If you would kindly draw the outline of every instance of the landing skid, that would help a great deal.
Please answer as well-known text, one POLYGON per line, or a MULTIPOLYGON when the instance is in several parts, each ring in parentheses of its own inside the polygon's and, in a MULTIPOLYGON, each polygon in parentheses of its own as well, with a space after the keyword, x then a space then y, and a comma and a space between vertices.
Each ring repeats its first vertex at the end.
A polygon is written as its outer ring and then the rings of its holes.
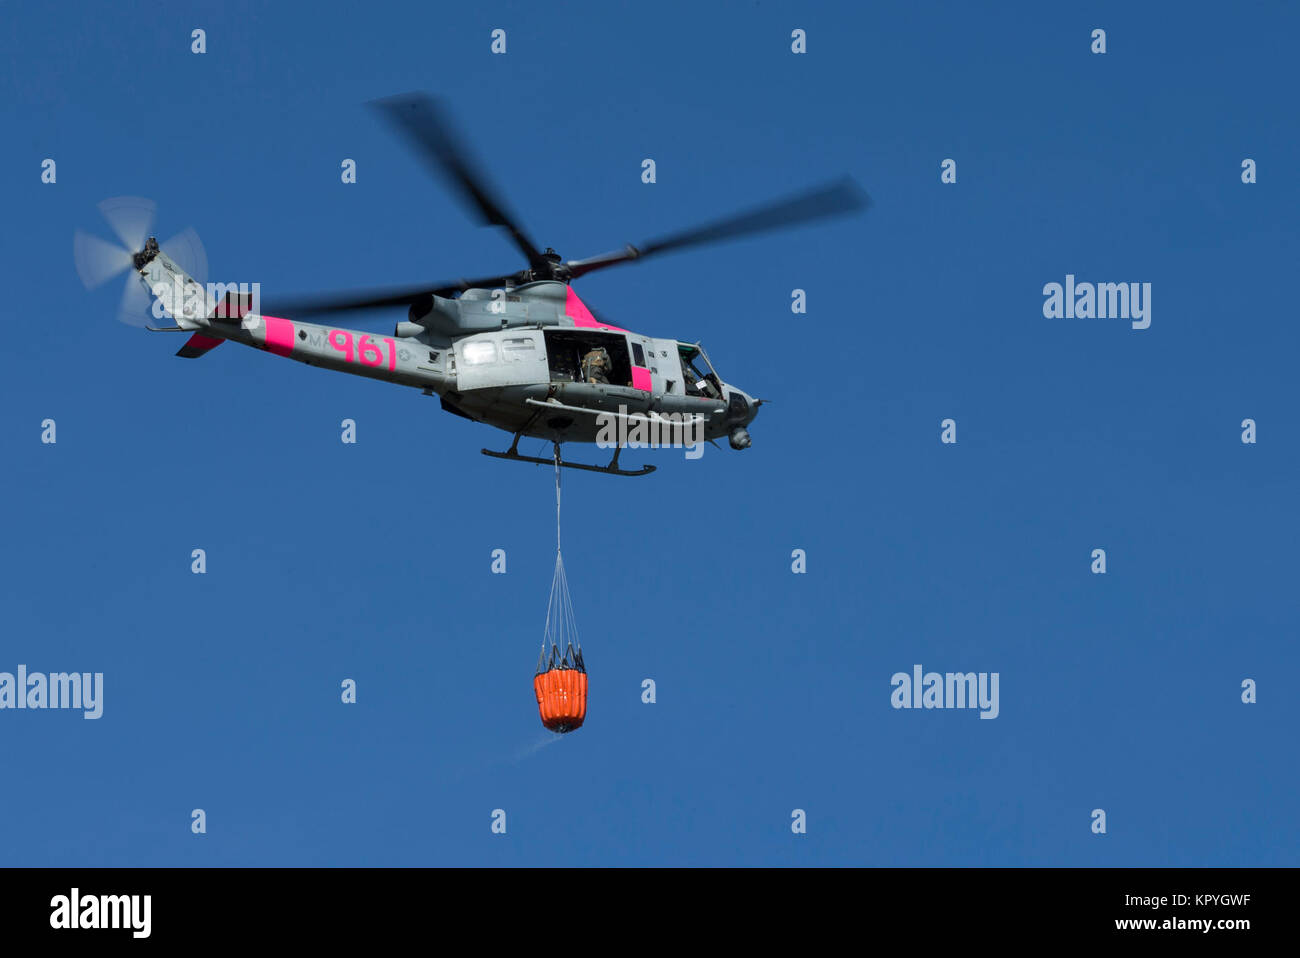
POLYGON ((622 447, 617 447, 609 464, 605 466, 566 462, 559 458, 559 445, 556 443, 556 457, 548 459, 520 454, 517 450, 518 435, 507 452, 499 452, 482 449, 482 454, 495 458, 545 465, 557 465, 561 467, 621 476, 643 476, 655 471, 656 467, 651 464, 634 471, 619 468, 619 457, 622 447))

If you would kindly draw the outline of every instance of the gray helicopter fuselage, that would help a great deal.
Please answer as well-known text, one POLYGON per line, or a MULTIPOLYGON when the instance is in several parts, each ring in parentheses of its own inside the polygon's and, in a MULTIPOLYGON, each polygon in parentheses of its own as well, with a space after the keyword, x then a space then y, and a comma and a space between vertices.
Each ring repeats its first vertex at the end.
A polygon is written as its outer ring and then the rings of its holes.
POLYGON ((166 288, 182 274, 163 253, 139 269, 142 280, 182 328, 196 333, 182 355, 200 355, 223 340, 232 340, 310 365, 414 387, 439 396, 446 411, 519 435, 559 442, 596 442, 609 435, 610 420, 694 422, 697 440, 727 436, 753 419, 758 407, 745 393, 720 381, 699 345, 645 336, 598 321, 568 284, 551 280, 495 290, 470 289, 455 299, 433 297, 432 310, 397 324, 392 337, 246 312, 242 303, 201 301, 197 308, 166 288), (604 350, 611 367, 599 376, 586 376, 582 358, 592 350, 604 350))
POLYGON ((646 336, 597 321, 570 286, 559 282, 543 281, 505 290, 471 290, 456 300, 437 300, 433 313, 422 322, 453 309, 461 331, 480 330, 453 339, 454 388, 441 394, 445 408, 514 433, 557 441, 595 442, 611 416, 699 418, 706 440, 728 434, 726 384, 707 385, 711 396, 689 386, 678 341, 646 336), (605 381, 584 381, 581 358, 592 349, 603 349, 613 362, 605 381))

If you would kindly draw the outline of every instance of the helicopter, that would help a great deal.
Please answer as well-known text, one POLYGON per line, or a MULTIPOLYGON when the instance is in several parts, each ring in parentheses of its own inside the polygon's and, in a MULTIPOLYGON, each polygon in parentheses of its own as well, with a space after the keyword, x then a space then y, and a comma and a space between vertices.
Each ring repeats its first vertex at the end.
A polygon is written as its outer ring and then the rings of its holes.
POLYGON ((681 437, 689 427, 709 443, 725 436, 733 450, 750 447, 749 427, 763 402, 721 378, 701 343, 647 336, 607 323, 578 297, 571 282, 595 271, 665 253, 865 209, 870 201, 850 178, 653 241, 578 260, 565 260, 549 247, 540 251, 463 148, 439 101, 426 93, 409 93, 371 103, 433 172, 448 181, 481 223, 505 229, 528 265, 514 272, 480 278, 328 294, 274 304, 276 315, 253 312, 253 297, 233 290, 219 297, 198 284, 150 237, 130 261, 141 282, 176 325, 149 329, 193 334, 176 355, 196 359, 229 340, 311 365, 417 388, 438 399, 445 411, 510 432, 514 440, 506 451, 481 450, 487 456, 623 476, 643 476, 656 468, 623 469, 618 462, 624 443, 613 442, 613 458, 605 466, 563 460, 561 443, 601 443, 611 424, 672 424, 681 437), (334 314, 379 307, 405 307, 406 315, 387 336, 279 317, 334 314), (522 437, 539 437, 554 444, 553 460, 520 454, 517 446, 522 437))

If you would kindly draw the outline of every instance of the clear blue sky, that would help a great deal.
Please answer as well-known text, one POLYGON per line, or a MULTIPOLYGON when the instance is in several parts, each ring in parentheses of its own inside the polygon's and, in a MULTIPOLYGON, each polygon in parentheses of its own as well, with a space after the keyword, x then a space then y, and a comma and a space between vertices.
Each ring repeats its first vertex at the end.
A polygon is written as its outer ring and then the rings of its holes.
POLYGON ((0 711, 0 865, 548 864, 1297 865, 1297 609, 1296 176, 1294 6, 1075 4, 758 4, 320 5, 296 12, 254 4, 4 5, 0 47, 5 317, 1 671, 103 671, 105 714, 0 711), (536 239, 573 258, 642 240, 848 171, 876 201, 869 215, 608 271, 576 286, 591 306, 635 331, 704 342, 723 377, 767 399, 747 452, 626 454, 661 466, 646 480, 572 474, 566 484, 566 559, 592 682, 587 726, 554 743, 538 722, 531 684, 554 556, 551 474, 478 455, 510 437, 446 414, 415 391, 325 372, 230 344, 196 362, 172 358, 181 340, 116 323, 117 284, 87 293, 72 266, 73 231, 110 235, 94 204, 134 194, 157 200, 161 238, 194 225, 218 280, 262 282, 265 295, 513 270, 518 255, 499 232, 478 228, 361 104, 413 88, 438 92, 536 239), (1000 715, 890 708, 890 676, 920 663, 928 670, 1000 673, 1000 715), (1152 283, 1152 324, 1043 318, 1043 284, 1090 280, 1152 283), (1089 53, 1092 28, 1107 30, 1107 55, 1089 53), (808 290, 808 314, 790 314, 793 288, 808 290), (190 574, 191 549, 206 549, 208 574, 190 574), (808 54, 789 53, 793 28, 808 31, 808 54), (358 184, 339 183, 343 158, 358 161, 358 184), (339 703, 342 679, 358 681, 357 705, 339 703), (489 574, 494 548, 507 549, 508 574, 489 574), (206 809, 208 834, 190 834, 192 808, 206 809), (339 442, 341 419, 358 422, 358 444, 339 442), (1089 573, 1092 549, 1107 550, 1107 575, 1089 573), (495 27, 507 29, 508 54, 488 52, 495 27), (1107 810, 1107 835, 1090 833, 1091 809, 1107 810), (492 809, 507 810, 508 834, 490 834, 492 809), (206 55, 189 53, 192 28, 207 30, 206 55), (40 444, 42 419, 57 420, 57 445, 40 444), (1258 704, 1240 703, 1242 679, 1258 681, 1258 704), (641 184, 642 158, 657 160, 658 183, 641 184), (958 160, 957 185, 938 180, 946 157, 958 160), (1244 157, 1258 161, 1258 184, 1240 182, 1244 157), (807 810, 808 834, 791 834, 793 808, 807 810), (657 681, 658 704, 641 704, 642 679, 657 681), (938 441, 947 417, 958 421, 956 446, 938 441), (1258 421, 1258 444, 1239 441, 1246 417, 1258 421), (807 550, 808 574, 791 574, 794 548, 807 550), (45 157, 57 160, 57 184, 39 182, 45 157))

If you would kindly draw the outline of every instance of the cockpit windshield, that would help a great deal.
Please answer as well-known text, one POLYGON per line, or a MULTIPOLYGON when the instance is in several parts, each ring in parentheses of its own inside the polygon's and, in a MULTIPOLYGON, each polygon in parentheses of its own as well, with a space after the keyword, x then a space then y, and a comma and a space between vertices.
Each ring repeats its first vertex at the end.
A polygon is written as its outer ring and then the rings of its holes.
POLYGON ((722 399, 721 383, 702 348, 698 345, 678 342, 678 346, 685 382, 686 395, 701 396, 713 399, 722 399))

